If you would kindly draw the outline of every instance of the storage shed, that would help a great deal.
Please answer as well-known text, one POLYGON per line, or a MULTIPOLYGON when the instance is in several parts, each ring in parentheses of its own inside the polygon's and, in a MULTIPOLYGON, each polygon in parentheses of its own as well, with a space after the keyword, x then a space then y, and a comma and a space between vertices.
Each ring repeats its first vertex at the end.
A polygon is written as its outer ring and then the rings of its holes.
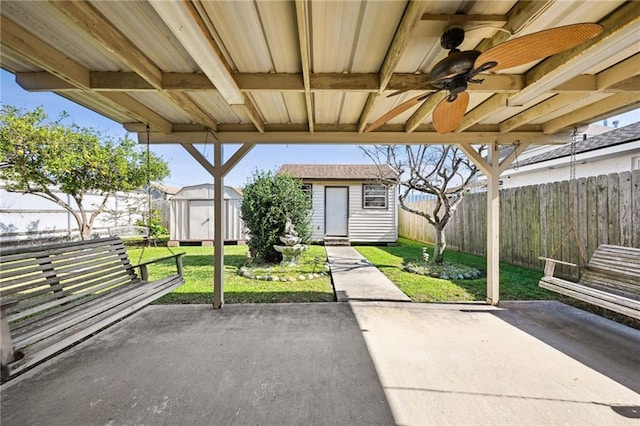
MULTIPOLYGON (((170 198, 170 245, 175 246, 188 242, 200 242, 204 245, 212 245, 214 240, 214 184, 200 184, 183 188, 170 198)), ((236 242, 244 240, 244 226, 240 217, 240 209, 242 201, 241 190, 232 187, 224 186, 224 242, 236 242)))
POLYGON ((313 229, 312 240, 327 245, 348 245, 353 242, 370 243, 395 243, 398 237, 397 226, 396 186, 383 186, 378 179, 382 177, 393 180, 397 178, 395 171, 386 164, 379 169, 377 165, 342 165, 284 164, 278 173, 287 174, 302 180, 303 189, 310 194, 312 203, 312 221, 313 229))

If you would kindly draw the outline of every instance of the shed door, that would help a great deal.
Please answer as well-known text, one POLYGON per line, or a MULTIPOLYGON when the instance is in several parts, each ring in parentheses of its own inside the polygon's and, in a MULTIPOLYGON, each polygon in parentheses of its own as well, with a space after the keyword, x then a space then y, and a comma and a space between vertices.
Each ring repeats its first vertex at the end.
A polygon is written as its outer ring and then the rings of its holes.
POLYGON ((189 200, 189 220, 188 224, 189 228, 189 232, 188 239, 195 240, 213 240, 213 229, 214 209, 212 200, 189 200))
POLYGON ((348 236, 348 187, 325 187, 325 234, 329 236, 348 236))

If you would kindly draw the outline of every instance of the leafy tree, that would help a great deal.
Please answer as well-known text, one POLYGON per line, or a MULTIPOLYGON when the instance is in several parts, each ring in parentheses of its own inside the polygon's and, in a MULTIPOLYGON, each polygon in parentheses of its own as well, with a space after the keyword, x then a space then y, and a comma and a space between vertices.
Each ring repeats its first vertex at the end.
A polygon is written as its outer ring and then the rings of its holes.
MULTIPOLYGON (((479 170, 464 154, 458 147, 451 145, 438 146, 434 145, 384 145, 361 148, 377 165, 388 164, 398 173, 398 180, 387 184, 400 184, 399 202, 402 209, 425 218, 430 225, 435 229, 436 239, 434 246, 433 261, 437 264, 442 264, 444 260, 444 252, 446 245, 444 230, 450 219, 454 208, 461 202, 466 191, 474 176, 478 174, 479 170), (418 193, 428 194, 436 199, 431 211, 422 211, 409 204, 409 196, 418 193)), ((480 147, 479 152, 483 151, 485 147, 480 147)))
POLYGON ((33 194, 54 202, 71 213, 77 222, 82 240, 90 237, 96 217, 103 211, 109 197, 118 191, 130 191, 143 187, 149 180, 163 180, 169 173, 168 165, 159 157, 150 152, 147 168, 147 154, 138 149, 137 143, 127 137, 118 141, 103 137, 93 128, 80 127, 76 124, 64 125, 65 113, 56 121, 51 121, 41 107, 29 112, 12 106, 3 105, 1 113, 0 144, 0 177, 4 182, 8 191, 33 194), (83 200, 88 193, 99 193, 103 198, 92 213, 88 212, 83 200), (52 192, 51 187, 57 187, 72 198, 72 204, 52 192))
POLYGON ((255 171, 249 183, 243 188, 243 200, 241 208, 241 215, 249 234, 248 245, 251 256, 256 262, 274 263, 279 261, 281 255, 272 248, 273 244, 281 244, 279 237, 283 235, 287 217, 291 221, 303 243, 311 238, 310 201, 302 189, 300 181, 286 174, 282 175, 263 171, 255 171))

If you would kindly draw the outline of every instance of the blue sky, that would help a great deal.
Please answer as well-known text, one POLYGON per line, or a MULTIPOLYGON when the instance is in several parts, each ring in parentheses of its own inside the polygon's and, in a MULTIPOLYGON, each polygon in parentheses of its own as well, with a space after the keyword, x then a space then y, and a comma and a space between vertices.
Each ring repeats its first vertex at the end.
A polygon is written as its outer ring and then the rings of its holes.
MULTIPOLYGON (((366 164, 372 162, 357 146, 319 145, 258 145, 251 150, 225 178, 225 185, 243 186, 255 170, 275 170, 286 163, 337 164, 366 164)), ((0 99, 2 103, 24 108, 33 109, 42 105, 51 118, 55 118, 65 110, 76 124, 86 127, 92 127, 113 137, 119 138, 125 135, 126 131, 121 125, 94 112, 52 93, 40 92, 27 92, 17 85, 12 74, 2 70, 0 74, 1 83, 0 90, 0 99)), ((151 145, 151 150, 168 162, 172 175, 165 180, 165 184, 179 187, 203 183, 212 182, 213 178, 179 145, 151 145)), ((608 120, 610 124, 614 120, 619 120, 620 127, 640 121, 640 110, 635 110, 608 120)), ((212 146, 197 145, 200 151, 213 163, 213 150, 212 146)), ((230 157, 237 147, 232 145, 225 145, 224 158, 230 157)))

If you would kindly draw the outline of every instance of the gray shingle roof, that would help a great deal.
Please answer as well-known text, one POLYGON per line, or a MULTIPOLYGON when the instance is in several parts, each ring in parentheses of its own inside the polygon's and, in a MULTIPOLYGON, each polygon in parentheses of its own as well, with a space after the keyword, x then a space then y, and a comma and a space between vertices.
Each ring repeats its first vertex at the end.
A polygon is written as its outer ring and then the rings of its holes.
MULTIPOLYGON (((576 154, 635 141, 640 140, 640 122, 616 129, 615 129, 597 136, 576 143, 576 154)), ((519 161, 517 166, 521 166, 538 163, 559 158, 571 156, 571 148, 570 143, 556 149, 519 161)))
POLYGON ((294 164, 284 164, 277 173, 282 174, 289 174, 294 177, 302 179, 350 180, 374 180, 379 178, 382 172, 383 178, 390 178, 394 179, 398 176, 393 169, 387 165, 382 165, 380 169, 375 165, 348 165, 294 164))

